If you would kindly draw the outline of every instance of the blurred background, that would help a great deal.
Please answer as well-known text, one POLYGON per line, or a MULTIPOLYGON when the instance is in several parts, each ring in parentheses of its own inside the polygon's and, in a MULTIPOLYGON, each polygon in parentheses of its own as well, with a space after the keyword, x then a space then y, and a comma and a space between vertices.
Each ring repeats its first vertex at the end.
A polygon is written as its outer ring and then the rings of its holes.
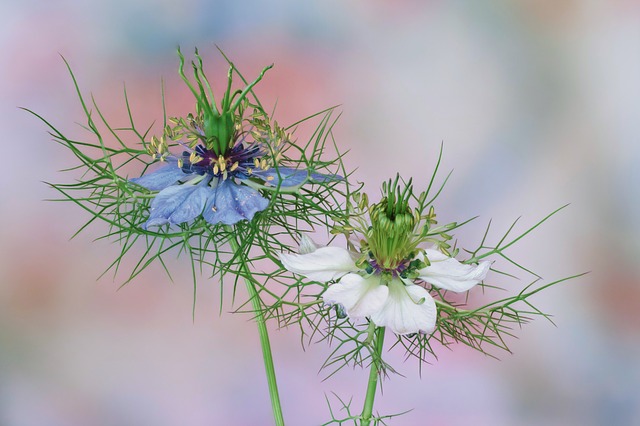
MULTIPOLYGON (((402 351, 392 350, 388 357, 403 375, 388 379, 375 408, 384 415, 414 409, 390 425, 640 425, 640 166, 640 4, 635 0, 491 1, 411 1, 351 0, 246 2, 146 0, 139 1, 5 0, 0 5, 0 44, 3 54, 0 83, 0 112, 5 158, 0 176, 0 426, 250 425, 272 423, 256 329, 247 316, 226 314, 233 308, 228 297, 219 316, 219 283, 200 280, 195 317, 192 321, 193 288, 185 265, 174 262, 175 284, 156 267, 118 291, 126 275, 98 277, 115 257, 119 247, 107 241, 91 241, 105 230, 99 225, 68 241, 88 216, 72 205, 43 202, 56 195, 41 182, 67 182, 70 177, 57 171, 74 164, 71 154, 52 142, 43 123, 16 107, 32 108, 72 137, 88 137, 77 124, 84 117, 60 54, 70 62, 85 96, 91 92, 112 125, 126 125, 122 87, 125 81, 136 120, 144 128, 161 117, 160 80, 165 79, 169 115, 186 114, 194 102, 177 77, 176 45, 189 53, 197 45, 206 59, 209 76, 218 92, 227 67, 213 46, 218 43, 247 76, 255 76, 264 65, 276 63, 257 91, 265 105, 277 105, 278 122, 287 123, 339 103, 343 114, 334 131, 340 150, 351 150, 345 161, 373 197, 382 181, 399 171, 424 190, 443 142, 442 176, 454 172, 436 207, 443 222, 481 216, 457 234, 460 245, 474 248, 491 218, 497 239, 519 215, 521 231, 566 202, 572 205, 508 252, 547 281, 590 270, 591 274, 549 290, 533 299, 542 310, 553 314, 556 327, 541 319, 517 332, 521 339, 510 341, 514 355, 499 352, 500 362, 459 347, 439 351, 441 357, 419 375, 415 361, 404 361, 402 351)), ((335 392, 361 409, 367 372, 345 370, 326 382, 318 369, 330 350, 323 343, 302 351, 296 330, 272 332, 273 346, 286 419, 290 425, 315 425, 330 419, 324 395, 335 392)), ((514 293, 528 282, 509 282, 514 293)))

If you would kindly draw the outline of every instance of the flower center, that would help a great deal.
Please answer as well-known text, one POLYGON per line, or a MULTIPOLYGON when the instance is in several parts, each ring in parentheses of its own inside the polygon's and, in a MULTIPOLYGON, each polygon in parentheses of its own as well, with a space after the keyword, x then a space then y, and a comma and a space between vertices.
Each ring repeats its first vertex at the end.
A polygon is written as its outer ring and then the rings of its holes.
POLYGON ((220 177, 224 179, 235 176, 239 176, 247 177, 251 175, 253 170, 257 168, 266 168, 266 161, 261 159, 263 152, 258 144, 252 144, 246 147, 243 143, 238 143, 226 153, 226 156, 216 154, 213 149, 208 149, 202 144, 197 145, 191 153, 184 151, 180 160, 179 165, 185 173, 194 173, 202 175, 207 174, 213 177, 220 177))
POLYGON ((368 273, 372 273, 378 275, 387 275, 396 278, 404 275, 410 265, 410 259, 406 259, 402 261, 396 266, 393 268, 388 268, 381 265, 378 262, 372 255, 368 261, 368 267, 366 268, 368 273))

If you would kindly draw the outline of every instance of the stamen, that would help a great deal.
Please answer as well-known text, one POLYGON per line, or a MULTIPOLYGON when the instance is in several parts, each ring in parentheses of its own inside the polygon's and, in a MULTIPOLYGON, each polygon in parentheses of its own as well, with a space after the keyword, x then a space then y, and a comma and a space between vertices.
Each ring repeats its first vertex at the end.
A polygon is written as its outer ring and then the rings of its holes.
POLYGON ((164 135, 159 139, 158 152, 161 154, 163 154, 168 151, 168 147, 166 143, 164 135))
POLYGON ((193 149, 197 146, 199 142, 199 138, 195 135, 191 135, 187 137, 188 142, 189 140, 188 146, 192 149, 193 149))
POLYGON ((195 152, 192 152, 190 155, 189 159, 190 163, 194 164, 199 162, 202 161, 202 158, 198 156, 195 152))
POLYGON ((235 171, 238 168, 239 164, 237 161, 235 162, 234 162, 230 169, 231 172, 235 171))

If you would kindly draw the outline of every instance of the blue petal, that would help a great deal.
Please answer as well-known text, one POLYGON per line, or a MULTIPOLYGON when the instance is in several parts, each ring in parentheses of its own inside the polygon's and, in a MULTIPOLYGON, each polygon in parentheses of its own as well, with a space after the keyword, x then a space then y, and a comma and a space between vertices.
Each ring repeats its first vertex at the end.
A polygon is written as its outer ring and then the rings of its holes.
POLYGON ((187 184, 171 186, 160 191, 151 203, 149 220, 142 226, 146 229, 150 226, 159 226, 167 223, 178 224, 188 222, 199 216, 203 211, 207 201, 215 190, 208 185, 208 178, 196 185, 191 185, 187 184))
POLYGON ((144 175, 138 178, 129 179, 129 181, 139 185, 151 191, 159 191, 164 189, 175 183, 180 179, 189 175, 183 172, 181 168, 177 166, 177 161, 173 160, 168 162, 169 164, 153 172, 144 175))
POLYGON ((265 209, 268 205, 269 201, 260 195, 258 191, 244 185, 239 185, 229 179, 220 182, 215 189, 215 193, 209 197, 203 216, 207 221, 213 224, 222 223, 228 225, 232 225, 244 219, 251 220, 256 213, 265 209))
POLYGON ((280 181, 280 187, 288 187, 297 186, 303 183, 309 177, 311 182, 323 182, 327 180, 338 179, 343 179, 339 176, 335 175, 326 175, 309 171, 305 169, 295 169, 287 167, 279 167, 277 170, 274 168, 263 170, 254 171, 253 174, 261 178, 266 182, 270 183, 277 186, 280 181))

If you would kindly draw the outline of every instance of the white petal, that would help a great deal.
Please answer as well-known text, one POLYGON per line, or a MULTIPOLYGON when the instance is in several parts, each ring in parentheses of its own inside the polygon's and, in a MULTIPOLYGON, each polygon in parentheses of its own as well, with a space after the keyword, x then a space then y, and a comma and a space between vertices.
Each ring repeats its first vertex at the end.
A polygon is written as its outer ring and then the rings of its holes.
POLYGON ((330 285, 328 289, 322 295, 324 302, 331 304, 339 304, 343 306, 347 315, 351 318, 356 319, 361 319, 372 315, 380 310, 386 302, 389 291, 388 287, 381 282, 380 276, 373 276, 364 278, 356 274, 347 274, 337 283, 330 285))
MULTIPOLYGON (((485 278, 492 263, 487 261, 474 265, 463 264, 455 259, 442 254, 439 250, 427 249, 426 254, 431 264, 419 271, 419 278, 439 288, 456 292, 462 292, 467 291, 480 282, 485 278)), ((421 253, 418 257, 422 257, 421 253)))
POLYGON ((420 332, 427 333, 431 333, 435 328, 437 313, 435 302, 425 288, 413 284, 407 285, 397 279, 393 279, 389 284, 389 294, 385 304, 381 310, 371 316, 371 318, 376 325, 390 328, 394 332, 399 335, 416 333, 420 332))
POLYGON ((338 278, 350 272, 354 272, 358 270, 352 257, 348 250, 337 247, 322 247, 313 252, 305 254, 291 254, 281 253, 279 256, 285 268, 290 271, 304 276, 314 281, 325 282, 338 278))
POLYGON ((313 252, 317 250, 319 246, 309 237, 308 237, 306 233, 302 233, 301 235, 299 247, 298 252, 300 254, 308 254, 313 252))

